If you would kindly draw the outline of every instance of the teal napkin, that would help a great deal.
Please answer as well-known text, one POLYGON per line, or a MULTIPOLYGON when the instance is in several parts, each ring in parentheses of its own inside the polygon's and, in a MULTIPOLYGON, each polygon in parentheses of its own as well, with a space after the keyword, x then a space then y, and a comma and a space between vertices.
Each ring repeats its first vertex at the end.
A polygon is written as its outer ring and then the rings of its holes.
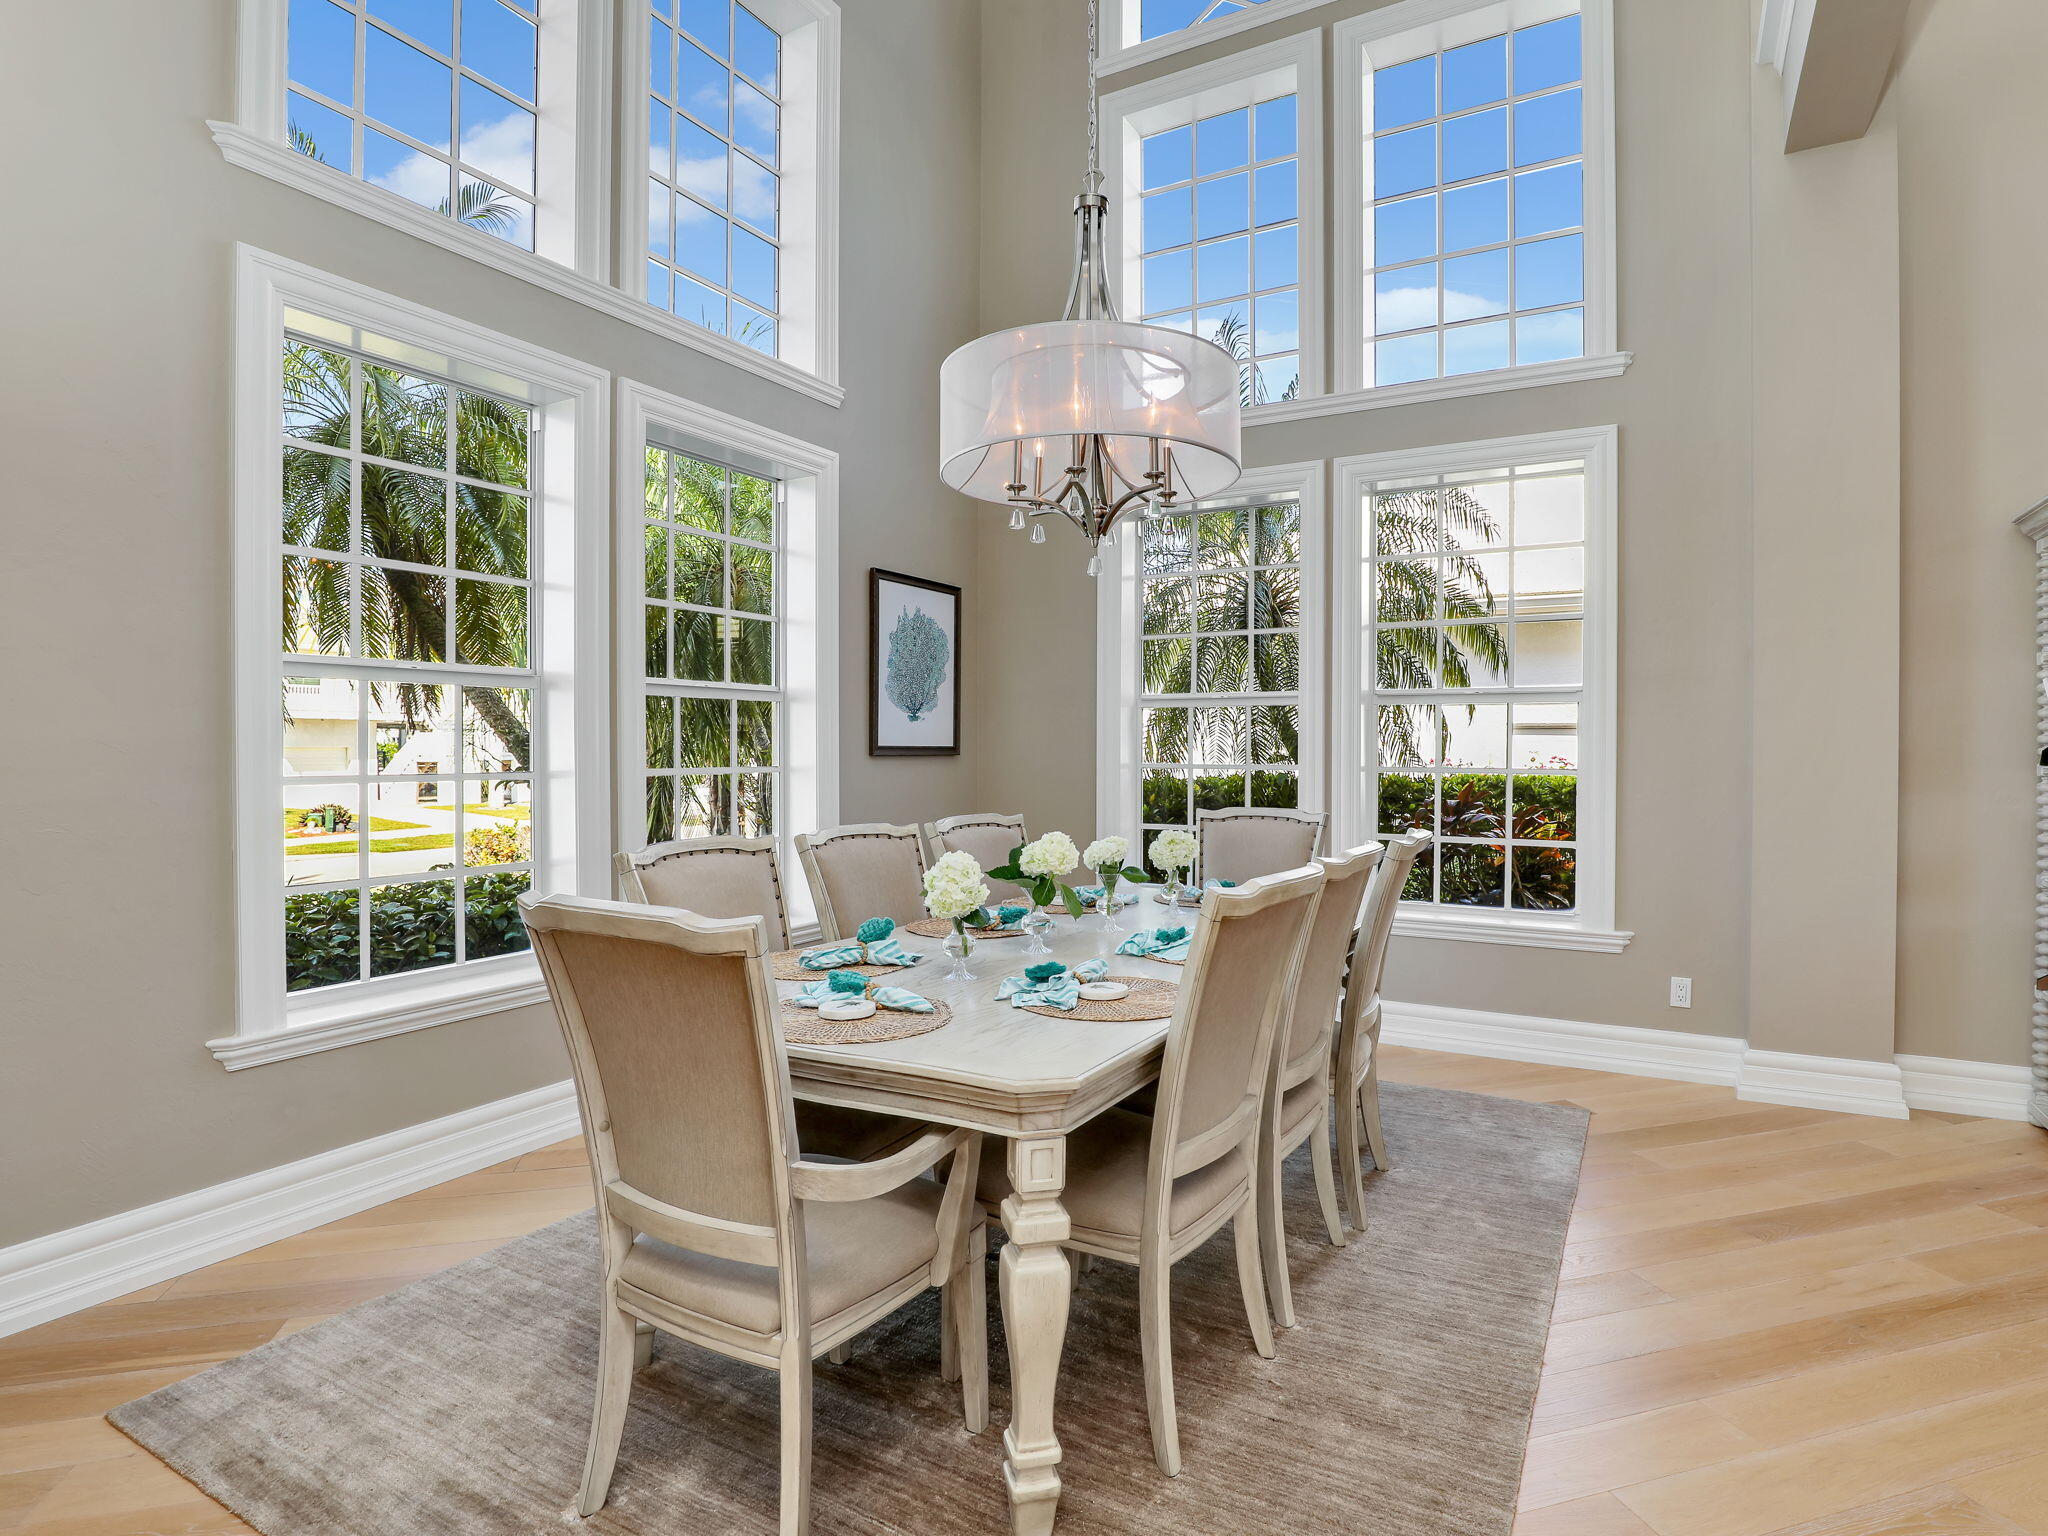
MULTIPOLYGON (((922 996, 903 988, 888 986, 869 988, 866 995, 880 1008, 917 1013, 929 1013, 935 1011, 932 1002, 922 996)), ((800 1007, 817 1007, 826 1002, 850 999, 858 994, 832 988, 827 980, 800 985, 793 999, 800 1007)))
POLYGON ((1192 932, 1187 926, 1173 926, 1135 934, 1118 946, 1116 953, 1181 962, 1186 960, 1192 944, 1192 932))
POLYGON ((1108 961, 1096 958, 1070 968, 1055 962, 1029 967, 1023 977, 1006 977, 998 984, 997 999, 1009 999, 1014 1007, 1023 1008, 1036 1006, 1070 1010, 1079 1002, 1080 982, 1097 980, 1108 973, 1108 961))
POLYGON ((996 908, 983 908, 980 913, 982 921, 978 923, 972 918, 967 921, 970 928, 1008 929, 1016 927, 1030 911, 1028 907, 1016 905, 1006 905, 996 908))
POLYGON ((859 924, 853 941, 806 951, 799 958, 800 968, 818 971, 865 964, 908 966, 918 963, 922 957, 904 948, 894 936, 895 924, 888 918, 871 918, 859 924))

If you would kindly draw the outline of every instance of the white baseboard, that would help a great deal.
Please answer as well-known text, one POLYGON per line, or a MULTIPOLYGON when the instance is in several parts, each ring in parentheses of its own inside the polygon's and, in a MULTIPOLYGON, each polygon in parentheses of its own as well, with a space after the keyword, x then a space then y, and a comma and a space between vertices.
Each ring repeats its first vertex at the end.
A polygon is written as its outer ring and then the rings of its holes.
POLYGON ((1892 1063, 1750 1050, 1742 1039, 1400 1002, 1385 1001, 1383 1038, 1389 1043, 1434 1050, 1656 1078, 1734 1086, 1740 1099, 1903 1119, 1911 1109, 2025 1121, 2031 1074, 2022 1066, 1900 1055, 1892 1063))
POLYGON ((1910 1108, 2017 1121, 2027 1120, 2032 1073, 2024 1066, 1902 1055, 1894 1058, 1902 1071, 1905 1099, 1910 1108))
POLYGON ((1441 1051, 1699 1083, 1734 1085, 1745 1048, 1742 1041, 1726 1037, 1390 1001, 1384 1002, 1382 1038, 1389 1043, 1441 1051))
POLYGON ((0 1338, 558 1141, 580 1128, 572 1085, 565 1081, 0 1250, 0 1338))
POLYGON ((1908 1118, 1909 1109, 1903 1090, 1903 1074, 1896 1062, 1835 1058, 1749 1049, 1743 1054, 1737 1086, 1738 1099, 1898 1119, 1908 1118))

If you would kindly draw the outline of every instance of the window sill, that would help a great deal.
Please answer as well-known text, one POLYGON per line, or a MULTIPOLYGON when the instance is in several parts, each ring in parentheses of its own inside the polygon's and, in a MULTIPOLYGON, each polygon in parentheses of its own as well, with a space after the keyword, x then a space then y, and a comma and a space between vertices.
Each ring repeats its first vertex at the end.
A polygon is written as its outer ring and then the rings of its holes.
POLYGON ((1487 917, 1475 915, 1397 911, 1392 930, 1396 936, 1610 953, 1622 952, 1634 935, 1630 932, 1598 928, 1534 917, 1487 917))
POLYGON ((837 408, 846 394, 839 385, 653 308, 643 300, 544 257, 518 249, 489 234, 467 228, 388 191, 314 161, 228 122, 208 121, 215 142, 228 162, 422 239, 754 375, 837 408))
POLYGON ((529 953, 467 974, 435 975, 368 996, 360 993, 343 998, 303 997, 287 1001, 284 1024, 274 1029, 235 1035, 207 1042, 208 1048, 229 1072, 544 1002, 548 996, 536 962, 529 953))
POLYGON ((1515 390, 1613 377, 1624 373, 1633 360, 1633 353, 1622 352, 1459 376, 1277 402, 1251 407, 1243 411, 1243 425, 1250 427, 1515 390))

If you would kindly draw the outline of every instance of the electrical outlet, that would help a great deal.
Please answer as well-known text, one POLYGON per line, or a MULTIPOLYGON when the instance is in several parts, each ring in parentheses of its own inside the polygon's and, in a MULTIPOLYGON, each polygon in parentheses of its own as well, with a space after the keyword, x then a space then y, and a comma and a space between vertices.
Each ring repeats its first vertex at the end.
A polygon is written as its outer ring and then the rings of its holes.
POLYGON ((1676 1008, 1690 1008, 1692 1001, 1692 979, 1687 977, 1671 977, 1669 1005, 1676 1008))

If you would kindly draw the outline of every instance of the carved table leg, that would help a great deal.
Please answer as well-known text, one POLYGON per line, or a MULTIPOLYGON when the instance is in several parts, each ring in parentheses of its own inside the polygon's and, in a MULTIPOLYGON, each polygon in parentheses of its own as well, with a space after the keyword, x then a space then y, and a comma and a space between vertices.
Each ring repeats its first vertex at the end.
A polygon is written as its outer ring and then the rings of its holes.
POLYGON ((1054 1401, 1072 1284, 1068 1258, 1059 1245, 1070 1235, 1070 1220, 1059 1198, 1064 1185, 1066 1140, 1063 1133, 1015 1137, 1009 1143, 1009 1174, 1013 1189, 1001 1208, 1009 1239, 1000 1258, 1000 1290, 1011 1365, 1012 1413, 1004 1438, 1006 1482, 1011 1496, 1014 1536, 1047 1536, 1053 1525, 1062 1484, 1057 1469, 1063 1453, 1054 1430, 1054 1401))

